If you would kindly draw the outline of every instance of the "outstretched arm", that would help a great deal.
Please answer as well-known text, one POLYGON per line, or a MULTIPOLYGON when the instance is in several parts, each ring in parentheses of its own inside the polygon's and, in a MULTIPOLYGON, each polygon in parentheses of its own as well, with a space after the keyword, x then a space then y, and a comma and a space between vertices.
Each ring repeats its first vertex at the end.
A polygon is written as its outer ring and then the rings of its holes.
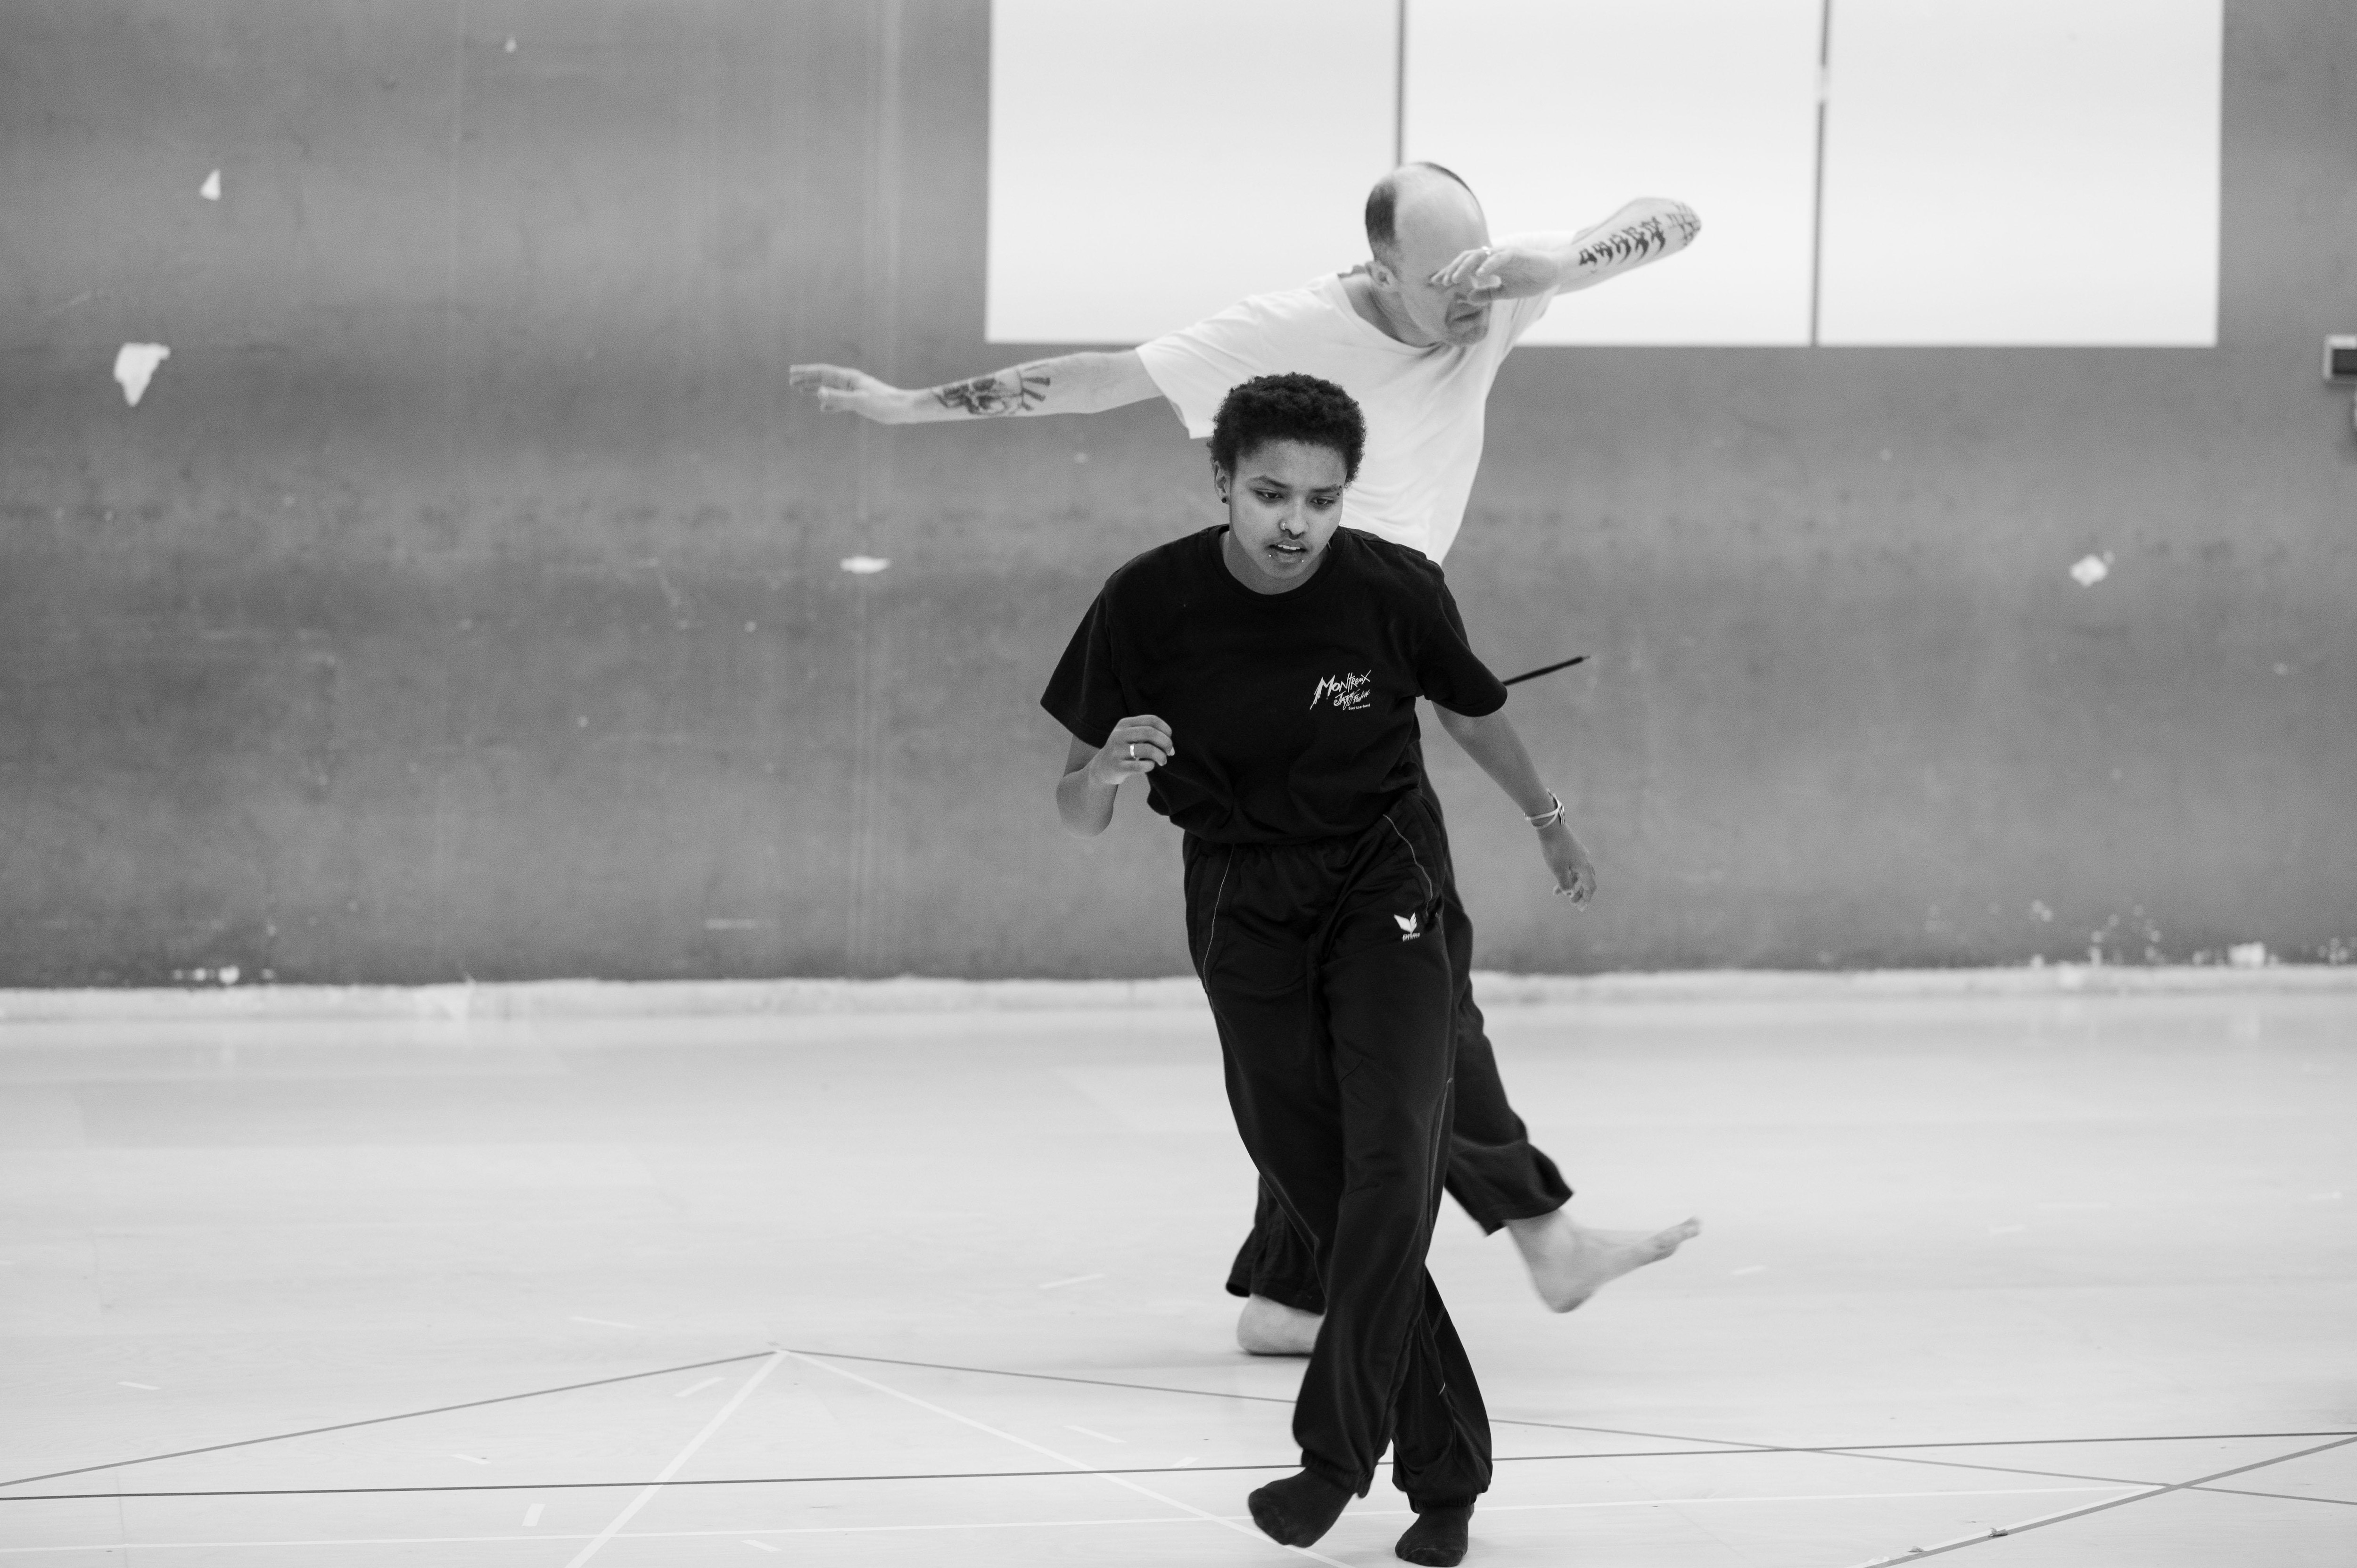
POLYGON ((1626 205, 1603 222, 1574 233, 1540 233, 1512 236, 1497 244, 1464 252, 1430 279, 1438 287, 1463 287, 1475 297, 1492 301, 1583 289, 1675 253, 1689 245, 1700 231, 1700 220, 1684 202, 1643 197, 1626 205))
POLYGON ((814 393, 823 411, 847 411, 884 424, 907 424, 994 416, 1095 413, 1155 397, 1159 392, 1135 350, 1082 352, 1031 361, 977 377, 926 389, 898 389, 861 371, 823 363, 791 366, 790 381, 814 393))
POLYGON ((1552 793, 1543 782, 1516 730, 1501 710, 1481 717, 1463 716, 1436 703, 1433 708, 1440 725, 1514 802, 1526 818, 1554 818, 1536 830, 1540 853, 1555 878, 1557 892, 1582 907, 1593 897, 1597 884, 1596 867, 1559 811, 1552 793))

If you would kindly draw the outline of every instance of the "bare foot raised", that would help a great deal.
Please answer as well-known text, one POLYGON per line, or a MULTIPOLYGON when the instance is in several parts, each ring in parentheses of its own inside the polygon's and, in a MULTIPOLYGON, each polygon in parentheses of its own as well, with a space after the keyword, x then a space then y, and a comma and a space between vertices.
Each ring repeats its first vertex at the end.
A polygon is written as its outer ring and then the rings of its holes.
POLYGON ((1699 1220, 1694 1218, 1655 1232, 1604 1230, 1579 1226, 1561 1208, 1531 1219, 1508 1221, 1508 1226, 1539 1294, 1551 1310, 1560 1313, 1574 1310, 1613 1279, 1667 1257, 1700 1231, 1699 1220))
POLYGON ((1313 1352, 1322 1316, 1255 1294, 1249 1297, 1237 1323, 1237 1340, 1242 1348, 1255 1356, 1308 1356, 1313 1352))

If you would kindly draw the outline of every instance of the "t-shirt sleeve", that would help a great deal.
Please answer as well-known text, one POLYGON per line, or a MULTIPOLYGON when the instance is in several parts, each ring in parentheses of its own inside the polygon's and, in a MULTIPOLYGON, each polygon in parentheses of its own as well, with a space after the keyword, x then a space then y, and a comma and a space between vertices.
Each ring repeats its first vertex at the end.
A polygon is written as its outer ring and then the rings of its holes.
POLYGON ((1423 694, 1439 705, 1469 717, 1481 717, 1500 710, 1508 700, 1508 690, 1472 650, 1455 600, 1436 567, 1429 584, 1429 600, 1417 651, 1416 679, 1423 694))
POLYGON ((1125 714, 1125 698, 1114 660, 1109 594, 1102 591, 1073 635, 1041 698, 1041 706, 1077 737, 1092 746, 1102 746, 1125 714))
POLYGON ((1140 345, 1136 351, 1158 390, 1175 406, 1191 438, 1209 437, 1221 403, 1231 389, 1255 376, 1270 372, 1268 313, 1254 299, 1247 299, 1194 325, 1140 345))

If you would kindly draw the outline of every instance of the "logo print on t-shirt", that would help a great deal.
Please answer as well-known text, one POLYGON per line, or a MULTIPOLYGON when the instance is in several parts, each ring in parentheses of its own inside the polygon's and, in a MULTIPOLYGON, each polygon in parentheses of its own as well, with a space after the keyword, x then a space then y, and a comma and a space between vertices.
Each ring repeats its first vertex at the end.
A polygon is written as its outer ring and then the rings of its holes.
POLYGON ((1422 934, 1420 928, 1420 917, 1416 912, 1402 916, 1394 915, 1394 919, 1403 931, 1403 941, 1414 940, 1422 934))
POLYGON ((1372 694, 1372 670, 1361 673, 1345 673, 1320 678, 1315 687, 1309 706, 1313 710, 1324 700, 1335 710, 1345 712, 1367 711, 1371 706, 1372 694))

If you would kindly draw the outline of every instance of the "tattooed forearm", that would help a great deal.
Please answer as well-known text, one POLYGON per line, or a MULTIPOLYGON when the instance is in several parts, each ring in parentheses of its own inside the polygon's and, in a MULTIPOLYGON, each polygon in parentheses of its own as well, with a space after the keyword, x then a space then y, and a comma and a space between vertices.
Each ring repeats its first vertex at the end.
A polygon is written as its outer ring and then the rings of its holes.
POLYGON ((934 389, 931 394, 942 407, 977 416, 1003 415, 1028 412, 1045 400, 1051 379, 1038 365, 1026 365, 934 389))
POLYGON ((1699 232, 1700 221, 1692 209, 1681 204, 1592 237, 1575 253, 1575 267, 1584 272, 1618 270, 1652 261, 1686 246, 1699 232))

